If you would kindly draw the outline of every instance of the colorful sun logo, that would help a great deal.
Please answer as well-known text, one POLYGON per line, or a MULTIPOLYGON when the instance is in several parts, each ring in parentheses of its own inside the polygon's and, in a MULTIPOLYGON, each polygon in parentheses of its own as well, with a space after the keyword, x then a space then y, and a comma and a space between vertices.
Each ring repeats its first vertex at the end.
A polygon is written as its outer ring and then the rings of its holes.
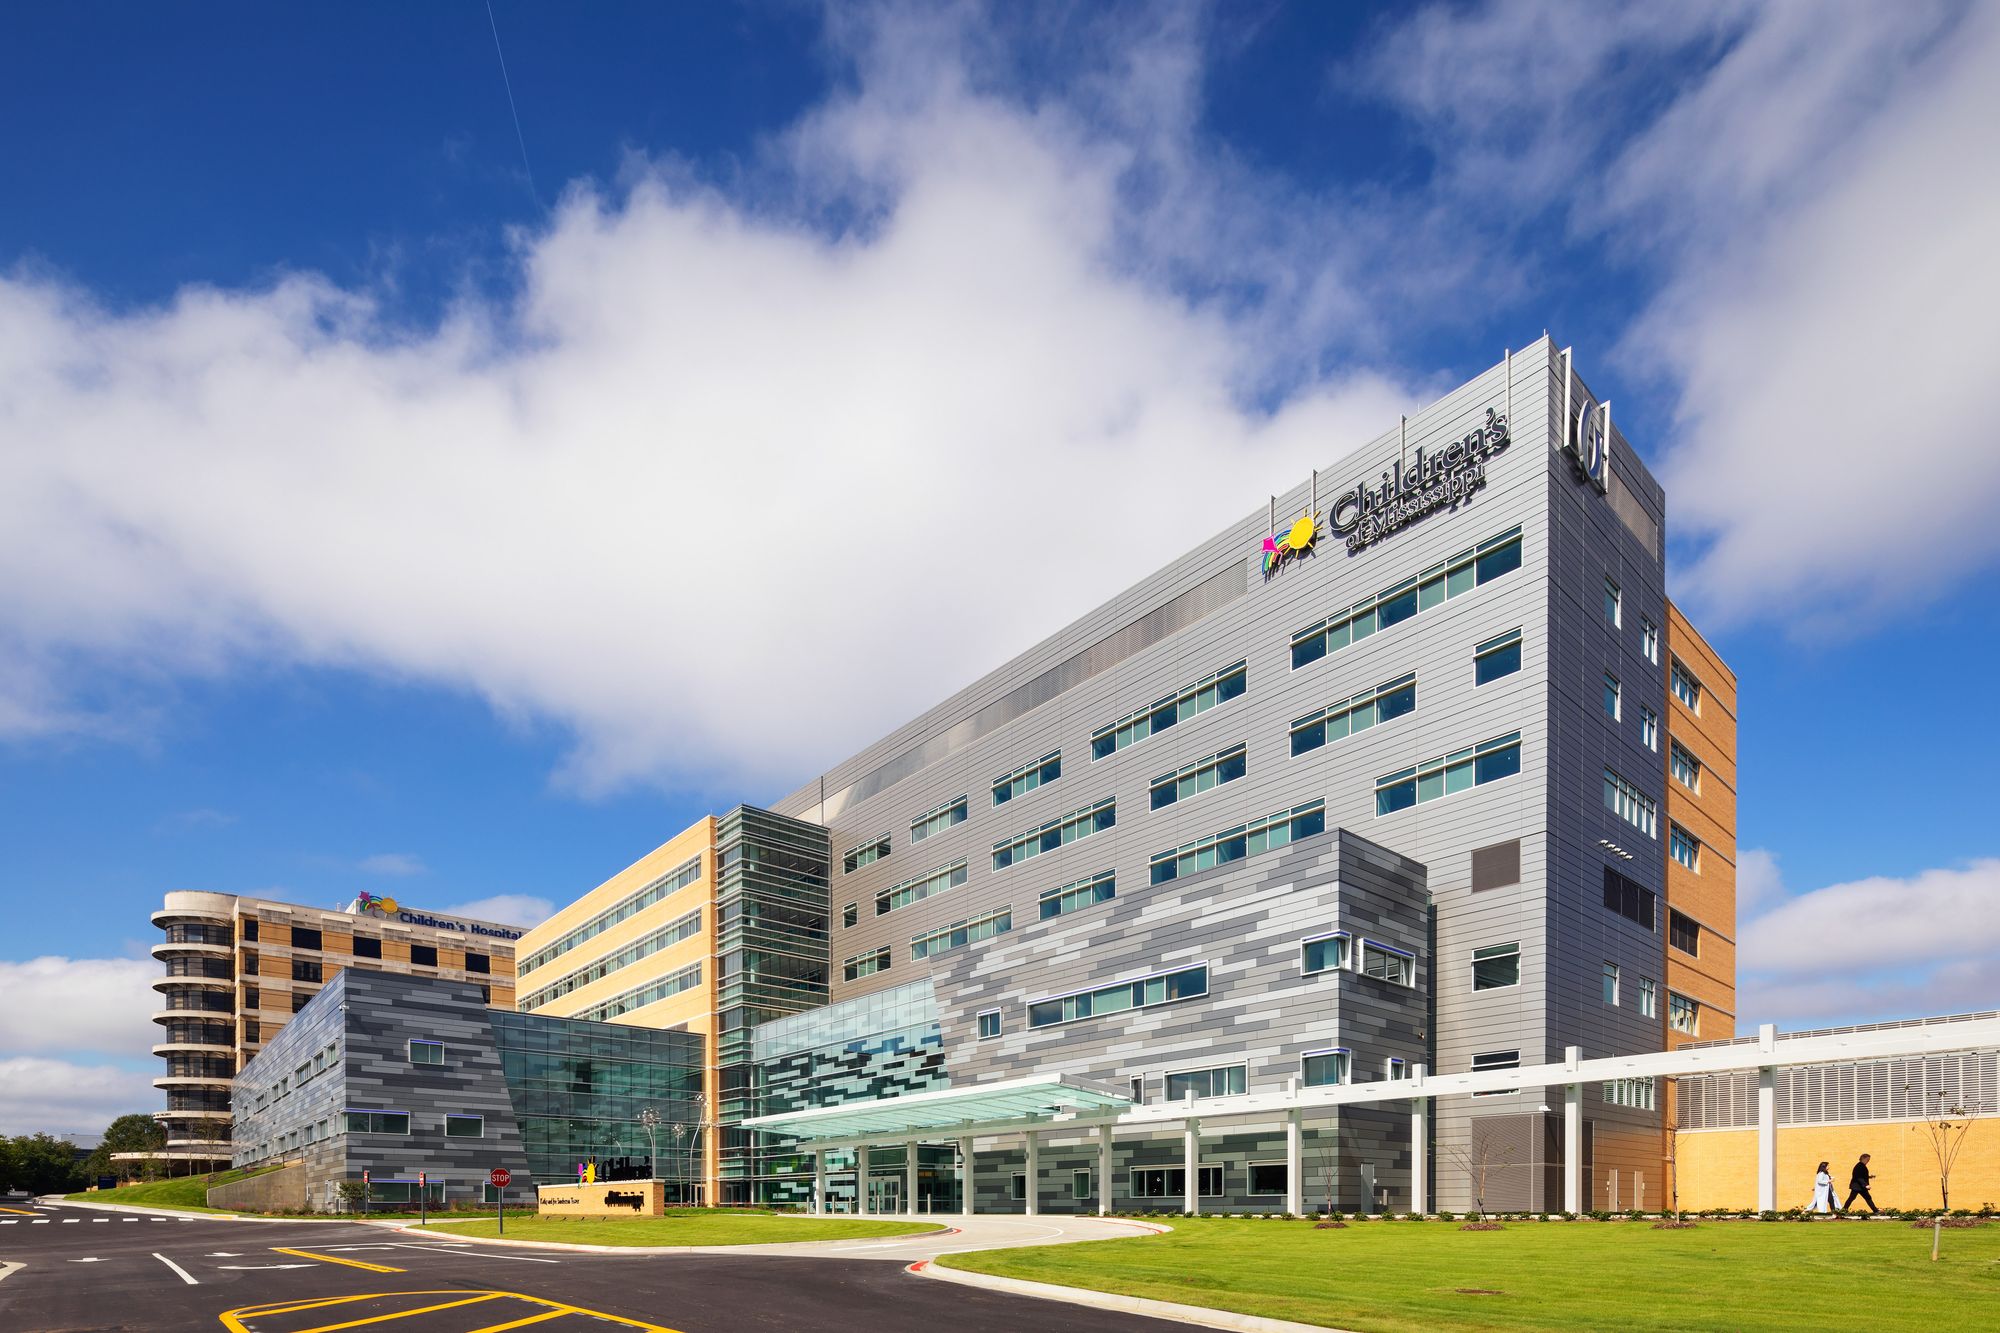
POLYGON ((1308 512, 1301 515, 1283 536, 1266 536, 1262 548, 1262 573, 1268 577, 1287 559, 1310 550, 1316 541, 1320 531, 1317 516, 1308 512))
POLYGON ((400 910, 397 901, 392 898, 373 894, 365 891, 359 891, 356 897, 357 904, 362 910, 385 916, 395 914, 400 910))

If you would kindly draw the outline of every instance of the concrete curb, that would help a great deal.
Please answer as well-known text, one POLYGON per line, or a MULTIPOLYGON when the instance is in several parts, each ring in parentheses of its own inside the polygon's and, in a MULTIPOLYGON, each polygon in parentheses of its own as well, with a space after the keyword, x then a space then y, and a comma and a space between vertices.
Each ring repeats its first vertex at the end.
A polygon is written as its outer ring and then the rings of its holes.
MULTIPOLYGON (((735 1254, 747 1257, 789 1253, 804 1257, 844 1258, 849 1256, 818 1254, 805 1248, 828 1244, 824 1239, 787 1242, 754 1242, 738 1245, 629 1246, 514 1239, 468 1235, 444 1229, 435 1230, 404 1222, 379 1222, 372 1225, 432 1240, 448 1238, 455 1243, 496 1245, 588 1253, 644 1255, 709 1254, 735 1254)), ((853 1238, 854 1243, 880 1242, 885 1244, 914 1241, 958 1233, 957 1227, 941 1226, 931 1230, 896 1236, 853 1238)))
POLYGON ((1338 1329, 1171 1302, 944 1268, 930 1260, 906 1266, 907 1273, 1019 1296, 1063 1302, 1069 1304, 1242 1333, 1347 1333, 1338 1329))

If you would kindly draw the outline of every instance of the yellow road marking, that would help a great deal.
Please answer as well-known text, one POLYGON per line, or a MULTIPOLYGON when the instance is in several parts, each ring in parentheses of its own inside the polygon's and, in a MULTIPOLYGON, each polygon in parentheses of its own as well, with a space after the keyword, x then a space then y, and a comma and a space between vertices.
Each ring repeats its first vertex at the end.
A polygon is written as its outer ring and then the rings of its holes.
POLYGON ((31 1210, 25 1210, 8 1207, 0 1207, 0 1212, 12 1213, 24 1216, 36 1216, 37 1214, 31 1210))
POLYGON ((552 1319, 561 1318, 576 1312, 568 1309, 557 1308, 506 1323, 491 1325, 470 1332, 473 1333, 499 1333, 552 1319))
POLYGON ((407 1310, 399 1311, 303 1330, 299 1333, 333 1333, 338 1330, 391 1321, 482 1302, 498 1298, 502 1293, 477 1293, 463 1299, 407 1310))
POLYGON ((280 1247, 271 1247, 275 1252, 382 1273, 400 1273, 408 1270, 381 1265, 299 1249, 280 1247))
MULTIPOLYGON (((287 1301, 268 1306, 246 1307, 225 1313, 221 1318, 226 1325, 234 1315, 252 1319, 304 1311, 368 1298, 364 1296, 336 1296, 295 1302, 287 1301)), ((386 1293, 391 1294, 461 1294, 457 1293, 386 1293)))

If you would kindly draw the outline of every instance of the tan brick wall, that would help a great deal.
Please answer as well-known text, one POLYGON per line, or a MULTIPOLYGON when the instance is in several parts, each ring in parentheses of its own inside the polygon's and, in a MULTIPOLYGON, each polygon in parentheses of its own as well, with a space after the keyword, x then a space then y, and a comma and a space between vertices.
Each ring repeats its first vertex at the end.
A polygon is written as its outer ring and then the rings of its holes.
POLYGON ((1663 711, 1662 773, 1666 817, 1702 841, 1696 872, 1667 857, 1667 906, 1695 920, 1702 928, 1698 958, 1667 946, 1666 981, 1668 988, 1701 1003, 1700 1031, 1692 1036, 1666 1030, 1666 1046, 1733 1036, 1736 1030, 1737 835, 1737 681, 1734 673, 1673 603, 1668 603, 1663 676, 1667 682, 1663 711), (1677 658, 1702 685, 1699 712, 1690 709, 1672 694, 1670 669, 1677 658), (1671 746, 1677 742, 1701 764, 1700 790, 1692 791, 1671 776, 1671 746))
MULTIPOLYGON (((1861 1153, 1869 1153, 1876 1180, 1872 1193, 1878 1207, 1939 1208, 1940 1196, 1937 1160, 1920 1122, 1898 1121, 1780 1128, 1777 1133, 1777 1205, 1781 1210, 1808 1204, 1818 1161, 1827 1160, 1842 1202, 1846 1197, 1849 1172, 1861 1153)), ((1676 1136, 1676 1162, 1681 1184, 1680 1207, 1688 1211, 1715 1208, 1753 1209, 1756 1202, 1757 1133, 1754 1129, 1685 1132, 1676 1136)), ((1951 1206, 1977 1209, 1988 1203, 2000 1208, 2000 1116, 1973 1119, 1951 1176, 1951 1206)))

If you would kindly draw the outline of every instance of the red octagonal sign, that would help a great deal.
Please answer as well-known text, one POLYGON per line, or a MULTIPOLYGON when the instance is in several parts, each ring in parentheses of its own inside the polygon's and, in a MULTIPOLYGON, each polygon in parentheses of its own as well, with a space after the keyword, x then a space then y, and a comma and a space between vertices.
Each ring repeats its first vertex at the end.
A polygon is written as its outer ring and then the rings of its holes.
POLYGON ((493 1168, 490 1173, 489 1178, 492 1185, 497 1188, 505 1188, 511 1183, 511 1172, 505 1168, 493 1168))

